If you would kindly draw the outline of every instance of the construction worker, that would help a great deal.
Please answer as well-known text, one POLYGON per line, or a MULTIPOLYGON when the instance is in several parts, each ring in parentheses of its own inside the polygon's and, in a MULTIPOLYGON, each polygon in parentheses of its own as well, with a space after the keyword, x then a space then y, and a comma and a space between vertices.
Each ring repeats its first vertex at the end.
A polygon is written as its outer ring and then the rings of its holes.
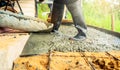
POLYGON ((82 40, 86 39, 86 33, 87 29, 82 13, 81 4, 80 0, 54 0, 53 5, 52 14, 51 21, 54 25, 52 32, 57 32, 60 26, 62 20, 64 9, 64 5, 66 5, 66 6, 70 12, 72 16, 73 21, 76 29, 77 29, 78 32, 77 35, 76 35, 72 38, 69 39, 74 40, 82 40))

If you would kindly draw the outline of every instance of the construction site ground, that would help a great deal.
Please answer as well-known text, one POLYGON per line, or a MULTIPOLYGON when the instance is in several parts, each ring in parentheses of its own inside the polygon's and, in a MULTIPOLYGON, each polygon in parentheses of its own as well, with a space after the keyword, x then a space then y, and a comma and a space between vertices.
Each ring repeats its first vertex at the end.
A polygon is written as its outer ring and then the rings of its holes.
POLYGON ((119 51, 115 51, 117 52, 96 52, 98 53, 94 52, 65 52, 67 53, 63 52, 49 52, 48 54, 36 55, 37 56, 21 57, 19 58, 14 61, 14 66, 13 70, 120 70, 120 55, 117 53, 120 53, 119 51))
MULTIPOLYGON (((60 28, 59 33, 37 33, 25 34, 21 35, 16 33, 5 34, 1 34, 0 48, 1 48, 0 50, 2 50, 2 48, 6 48, 4 47, 8 45, 11 47, 10 45, 12 45, 20 43, 18 46, 22 48, 18 55, 17 53, 17 51, 20 51, 19 49, 18 48, 11 49, 11 51, 15 51, 17 49, 18 49, 15 53, 17 54, 17 55, 18 56, 9 62, 9 57, 5 54, 9 54, 0 52, 1 53, 0 55, 1 57, 4 55, 8 57, 2 57, 1 60, 6 60, 3 58, 7 58, 5 59, 10 63, 13 63, 14 61, 13 70, 100 70, 102 69, 107 70, 111 70, 115 69, 116 70, 120 70, 120 39, 119 35, 109 34, 106 32, 101 31, 91 27, 88 27, 87 38, 86 40, 81 41, 77 41, 69 40, 69 38, 74 36, 77 32, 74 26, 72 24, 70 25, 62 25, 60 28), (18 41, 14 39, 19 39, 18 41), (20 39, 21 36, 21 41, 20 39), (10 44, 7 43, 12 43, 10 44), (4 43, 3 41, 4 39, 4 43), (24 41, 24 45, 23 43, 24 41), (24 46, 22 47, 20 46, 24 46), (20 56, 22 57, 19 57, 20 56)), ((6 67, 6 65, 3 61, 0 62, 4 64, 6 67)), ((11 53, 10 56, 13 55, 13 53, 11 53)))
POLYGON ((106 32, 101 31, 91 27, 88 27, 87 38, 86 40, 81 41, 77 41, 69 40, 70 37, 72 37, 77 34, 77 31, 74 26, 70 25, 62 25, 60 28, 59 33, 32 33, 29 39, 26 44, 22 53, 22 55, 31 54, 37 54, 46 53, 50 50, 53 50, 63 52, 100 52, 111 51, 116 50, 116 51, 120 50, 120 38, 114 35, 109 34, 106 32))

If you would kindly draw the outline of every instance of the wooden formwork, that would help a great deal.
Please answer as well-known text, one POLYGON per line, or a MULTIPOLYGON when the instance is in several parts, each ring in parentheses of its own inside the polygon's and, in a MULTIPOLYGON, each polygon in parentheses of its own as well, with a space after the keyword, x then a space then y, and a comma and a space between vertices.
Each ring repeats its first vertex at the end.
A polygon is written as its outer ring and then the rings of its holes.
MULTIPOLYGON (((73 21, 72 20, 64 19, 63 18, 62 23, 73 23, 73 21)), ((50 22, 51 22, 51 18, 48 18, 47 21, 50 22)))
POLYGON ((1 34, 0 35, 0 70, 11 70, 12 69, 13 61, 17 58, 18 58, 22 51, 26 42, 29 37, 29 34, 25 33, 3 33, 1 34))

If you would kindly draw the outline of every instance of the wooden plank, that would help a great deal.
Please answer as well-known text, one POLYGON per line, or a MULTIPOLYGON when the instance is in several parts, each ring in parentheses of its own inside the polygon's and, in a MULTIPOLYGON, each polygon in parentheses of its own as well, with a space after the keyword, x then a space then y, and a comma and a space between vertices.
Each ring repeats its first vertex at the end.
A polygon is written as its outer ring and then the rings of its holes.
MULTIPOLYGON (((73 23, 73 21, 72 20, 64 19, 63 18, 62 23, 73 23)), ((47 21, 50 22, 51 22, 51 18, 48 18, 47 21)))
POLYGON ((0 70, 11 70, 12 69, 13 61, 17 58, 18 58, 23 49, 24 46, 29 37, 30 36, 26 33, 3 33, 5 34, 0 34, 0 70))

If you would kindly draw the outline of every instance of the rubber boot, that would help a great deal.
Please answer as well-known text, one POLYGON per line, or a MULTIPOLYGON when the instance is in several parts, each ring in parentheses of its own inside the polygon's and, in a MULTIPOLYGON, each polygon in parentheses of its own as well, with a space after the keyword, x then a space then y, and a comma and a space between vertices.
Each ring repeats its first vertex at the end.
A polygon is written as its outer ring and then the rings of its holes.
POLYGON ((64 4, 61 4, 54 1, 53 6, 51 19, 51 23, 55 24, 54 25, 52 31, 53 32, 57 32, 59 28, 62 21, 63 14, 64 10, 64 4))
POLYGON ((82 10, 80 6, 81 6, 80 0, 75 1, 77 2, 66 4, 66 5, 72 16, 73 21, 76 28, 78 32, 77 35, 76 35, 72 38, 69 39, 76 40, 82 40, 86 39, 86 33, 87 27, 85 23, 84 18, 82 14, 82 10))

